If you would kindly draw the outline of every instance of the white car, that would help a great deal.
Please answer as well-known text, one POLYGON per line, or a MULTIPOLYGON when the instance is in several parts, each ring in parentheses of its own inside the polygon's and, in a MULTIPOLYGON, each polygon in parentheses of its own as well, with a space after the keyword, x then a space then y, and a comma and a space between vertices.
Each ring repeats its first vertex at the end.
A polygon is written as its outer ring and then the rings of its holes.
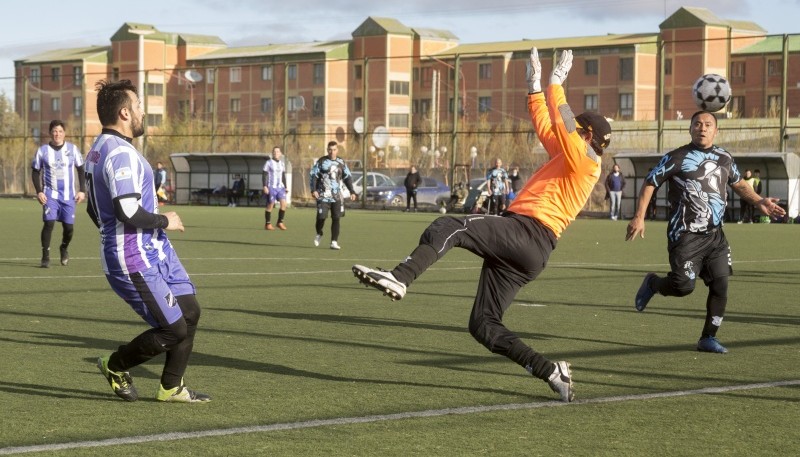
MULTIPOLYGON (((395 186, 394 181, 388 176, 384 174, 376 172, 368 172, 367 179, 368 179, 367 188, 376 187, 388 187, 395 186)), ((361 195, 362 191, 363 172, 358 171, 351 172, 351 177, 354 189, 358 195, 361 195)))

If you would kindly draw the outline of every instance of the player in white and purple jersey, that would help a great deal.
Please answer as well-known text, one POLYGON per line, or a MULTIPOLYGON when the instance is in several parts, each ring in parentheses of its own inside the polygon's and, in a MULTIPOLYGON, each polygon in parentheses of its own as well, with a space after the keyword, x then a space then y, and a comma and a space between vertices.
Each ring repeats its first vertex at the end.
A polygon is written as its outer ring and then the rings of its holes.
POLYGON ((40 264, 43 269, 49 267, 49 253, 52 234, 56 220, 62 223, 62 241, 60 248, 61 264, 67 266, 69 259, 68 248, 73 235, 76 203, 82 202, 85 198, 84 168, 82 154, 76 145, 65 141, 65 124, 60 120, 52 120, 49 126, 51 141, 38 149, 32 162, 32 181, 37 194, 37 199, 43 208, 43 228, 41 232, 42 258, 40 264), (75 192, 75 182, 79 183, 79 191, 75 192), (77 169, 77 174, 73 173, 73 168, 77 169))
POLYGON ((200 315, 200 308, 195 296, 195 288, 168 239, 165 230, 185 230, 180 217, 174 212, 159 214, 153 170, 131 143, 133 138, 143 135, 143 112, 136 88, 128 79, 116 82, 102 81, 98 83, 97 110, 103 129, 86 157, 86 178, 89 194, 87 211, 100 230, 102 267, 113 290, 124 300, 152 327, 111 354, 98 360, 98 367, 117 395, 128 401, 137 401, 138 395, 128 370, 162 353, 167 354, 156 399, 160 401, 181 402, 210 401, 210 396, 186 388, 183 381, 200 315))
POLYGON ((285 171, 285 165, 282 161, 282 152, 279 146, 274 146, 271 158, 267 160, 263 168, 263 192, 267 199, 267 203, 265 211, 265 230, 274 230, 274 226, 271 223, 271 213, 276 201, 280 203, 277 223, 277 227, 282 230, 286 230, 284 220, 287 204, 286 200, 287 190, 285 171))

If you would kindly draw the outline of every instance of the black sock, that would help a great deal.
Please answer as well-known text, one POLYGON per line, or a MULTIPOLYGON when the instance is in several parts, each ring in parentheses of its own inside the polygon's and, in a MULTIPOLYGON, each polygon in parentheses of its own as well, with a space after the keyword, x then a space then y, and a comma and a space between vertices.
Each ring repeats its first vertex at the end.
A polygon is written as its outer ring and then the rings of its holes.
POLYGON ((279 224, 283 222, 285 215, 285 210, 279 210, 278 221, 279 224))
POLYGON ((270 223, 271 217, 271 211, 265 211, 265 223, 268 224, 270 223))

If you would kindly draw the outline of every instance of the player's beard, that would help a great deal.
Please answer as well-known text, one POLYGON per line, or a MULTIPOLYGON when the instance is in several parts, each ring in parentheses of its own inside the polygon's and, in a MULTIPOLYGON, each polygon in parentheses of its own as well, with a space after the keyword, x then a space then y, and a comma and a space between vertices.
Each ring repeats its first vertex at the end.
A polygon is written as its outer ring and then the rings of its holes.
POLYGON ((142 136, 144 133, 144 128, 143 123, 141 118, 137 120, 134 118, 132 121, 131 127, 132 131, 132 137, 135 138, 142 136))

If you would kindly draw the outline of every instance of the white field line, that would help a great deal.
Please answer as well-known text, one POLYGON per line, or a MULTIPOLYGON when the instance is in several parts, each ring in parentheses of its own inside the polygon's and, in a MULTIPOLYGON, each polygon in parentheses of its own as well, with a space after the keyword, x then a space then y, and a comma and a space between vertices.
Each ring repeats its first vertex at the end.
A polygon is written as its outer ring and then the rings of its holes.
MULTIPOLYGON (((334 270, 292 271, 236 272, 202 273, 191 273, 190 276, 266 276, 324 274, 342 273, 350 270, 340 269, 334 270)), ((379 262, 388 262, 384 259, 371 260, 334 258, 326 259, 317 257, 311 258, 294 258, 290 259, 280 258, 242 257, 235 258, 227 257, 223 258, 183 258, 182 261, 237 261, 250 260, 259 261, 280 260, 284 261, 291 260, 310 261, 316 263, 323 260, 368 263, 379 262)), ((620 264, 584 262, 550 262, 547 267, 562 268, 587 267, 597 268, 624 267, 666 267, 665 263, 645 264, 620 264)), ((432 271, 454 270, 473 270, 480 269, 480 263, 473 260, 465 261, 449 261, 443 260, 436 263, 440 266, 431 268, 432 271), (446 263, 471 263, 471 266, 458 267, 452 266, 442 266, 446 263)), ((102 278, 103 274, 99 273, 95 275, 65 275, 1 276, 0 280, 24 280, 33 279, 38 280, 50 278, 71 279, 102 278)), ((772 263, 798 262, 800 259, 771 259, 767 260, 756 260, 734 261, 734 265, 741 264, 757 263, 761 264, 772 263)), ((0 262, 7 261, 28 261, 39 262, 39 258, 0 258, 0 262)), ((60 268, 57 265, 54 269, 60 268)))
POLYGON ((508 411, 567 406, 574 407, 581 405, 636 401, 710 394, 716 394, 739 391, 800 385, 800 379, 762 383, 729 386, 644 394, 615 396, 581 400, 570 403, 554 401, 492 405, 438 409, 379 415, 325 419, 254 426, 146 435, 88 441, 79 441, 39 445, 0 448, 0 455, 10 455, 35 452, 46 452, 69 449, 92 448, 155 442, 165 442, 190 439, 243 434, 261 433, 331 426, 336 426, 454 415, 476 414, 500 411, 508 411))

